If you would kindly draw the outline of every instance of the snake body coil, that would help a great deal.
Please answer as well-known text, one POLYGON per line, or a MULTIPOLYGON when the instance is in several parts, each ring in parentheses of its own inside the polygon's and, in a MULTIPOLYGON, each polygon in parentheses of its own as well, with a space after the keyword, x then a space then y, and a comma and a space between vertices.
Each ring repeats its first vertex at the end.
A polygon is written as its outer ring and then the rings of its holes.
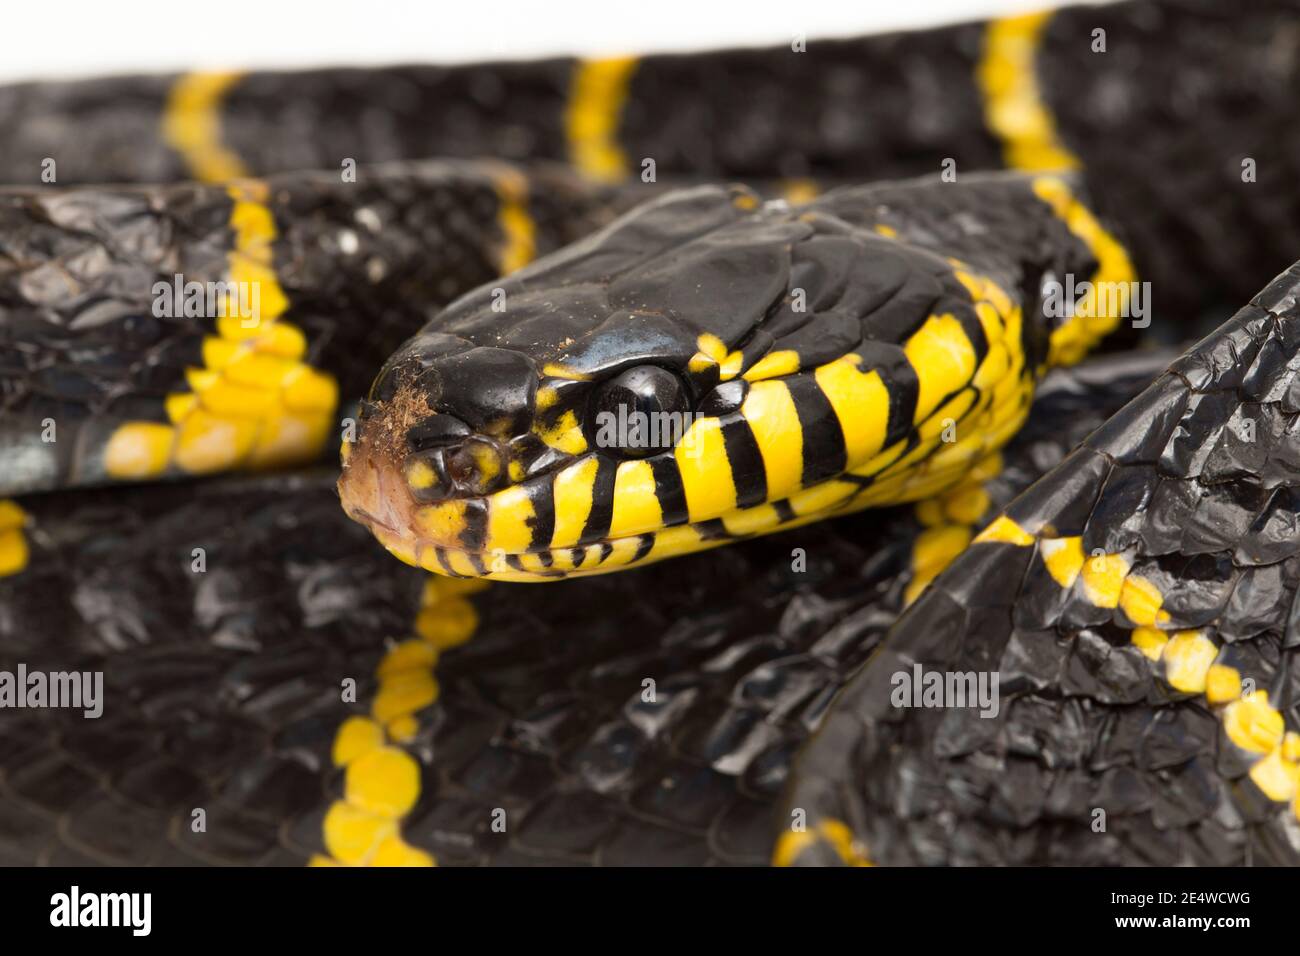
POLYGON ((1300 237, 1297 5, 1277 0, 1234 11, 1199 0, 1154 0, 810 46, 594 61, 138 78, 0 88, 0 332, 0 494, 0 576, 0 668, 104 673, 104 717, 50 707, 0 711, 0 861, 56 863, 1216 863, 1294 863, 1300 855, 1300 711, 1290 659, 1295 640, 1297 272, 1300 237), (999 676, 1001 697, 987 708, 927 707, 894 691, 926 674, 999 676), (1195 338, 1250 304, 1180 359, 1149 344, 1195 338), (342 438, 343 474, 324 464, 342 438))

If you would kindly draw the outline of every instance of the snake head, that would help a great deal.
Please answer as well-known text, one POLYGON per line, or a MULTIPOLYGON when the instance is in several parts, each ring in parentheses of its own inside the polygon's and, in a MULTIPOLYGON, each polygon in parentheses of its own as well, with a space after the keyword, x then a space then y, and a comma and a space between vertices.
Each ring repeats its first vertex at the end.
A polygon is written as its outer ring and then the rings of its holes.
POLYGON ((831 209, 765 204, 745 189, 704 187, 675 193, 635 210, 602 231, 452 304, 394 354, 373 384, 339 486, 344 508, 402 560, 445 574, 532 581, 610 571, 810 521, 844 510, 914 498, 956 480, 988 448, 989 422, 996 397, 1007 420, 1020 413, 1025 382, 1033 383, 1019 350, 1018 311, 1001 291, 936 254, 844 220, 831 209), (937 455, 946 417, 984 416, 968 441, 937 455))

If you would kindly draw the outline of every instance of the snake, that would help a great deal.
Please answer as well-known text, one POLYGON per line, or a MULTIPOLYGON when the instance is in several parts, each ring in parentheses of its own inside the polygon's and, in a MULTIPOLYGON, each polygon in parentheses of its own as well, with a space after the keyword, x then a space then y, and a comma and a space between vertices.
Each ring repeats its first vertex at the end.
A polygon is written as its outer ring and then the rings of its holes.
POLYGON ((1279 0, 1232 11, 1201 0, 1152 0, 761 49, 588 60, 113 78, 1 87, 0 316, 0 671, 100 674, 103 715, 34 703, 0 681, 0 861, 11 864, 452 865, 1291 864, 1300 856, 1300 727, 1294 683, 1299 369, 1295 102, 1300 8, 1279 0), (995 707, 933 706, 897 693, 901 675, 996 675, 995 707))

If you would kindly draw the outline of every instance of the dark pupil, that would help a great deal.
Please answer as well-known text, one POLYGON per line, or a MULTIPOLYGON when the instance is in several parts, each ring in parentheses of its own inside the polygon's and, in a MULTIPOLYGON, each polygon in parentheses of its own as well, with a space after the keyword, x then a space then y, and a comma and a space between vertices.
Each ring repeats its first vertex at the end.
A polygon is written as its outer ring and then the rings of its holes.
POLYGON ((596 447, 606 450, 616 449, 629 456, 642 457, 672 448, 690 426, 690 405, 684 385, 673 373, 655 366, 641 366, 625 372, 601 386, 595 405, 593 428, 596 447))

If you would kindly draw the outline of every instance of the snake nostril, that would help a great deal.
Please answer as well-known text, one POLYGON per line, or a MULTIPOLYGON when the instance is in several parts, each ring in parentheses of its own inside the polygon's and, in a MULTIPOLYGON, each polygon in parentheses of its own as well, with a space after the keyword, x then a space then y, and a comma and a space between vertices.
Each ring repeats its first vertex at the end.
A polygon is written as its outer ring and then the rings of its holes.
POLYGON ((476 495, 486 494, 500 487, 505 472, 504 459, 500 448, 494 441, 476 437, 467 440, 448 452, 446 459, 447 475, 456 488, 467 494, 476 495))
POLYGON ((505 461, 500 448, 491 440, 473 437, 458 444, 417 451, 408 456, 404 467, 407 485, 416 499, 423 502, 488 494, 501 486, 505 473, 505 461))

